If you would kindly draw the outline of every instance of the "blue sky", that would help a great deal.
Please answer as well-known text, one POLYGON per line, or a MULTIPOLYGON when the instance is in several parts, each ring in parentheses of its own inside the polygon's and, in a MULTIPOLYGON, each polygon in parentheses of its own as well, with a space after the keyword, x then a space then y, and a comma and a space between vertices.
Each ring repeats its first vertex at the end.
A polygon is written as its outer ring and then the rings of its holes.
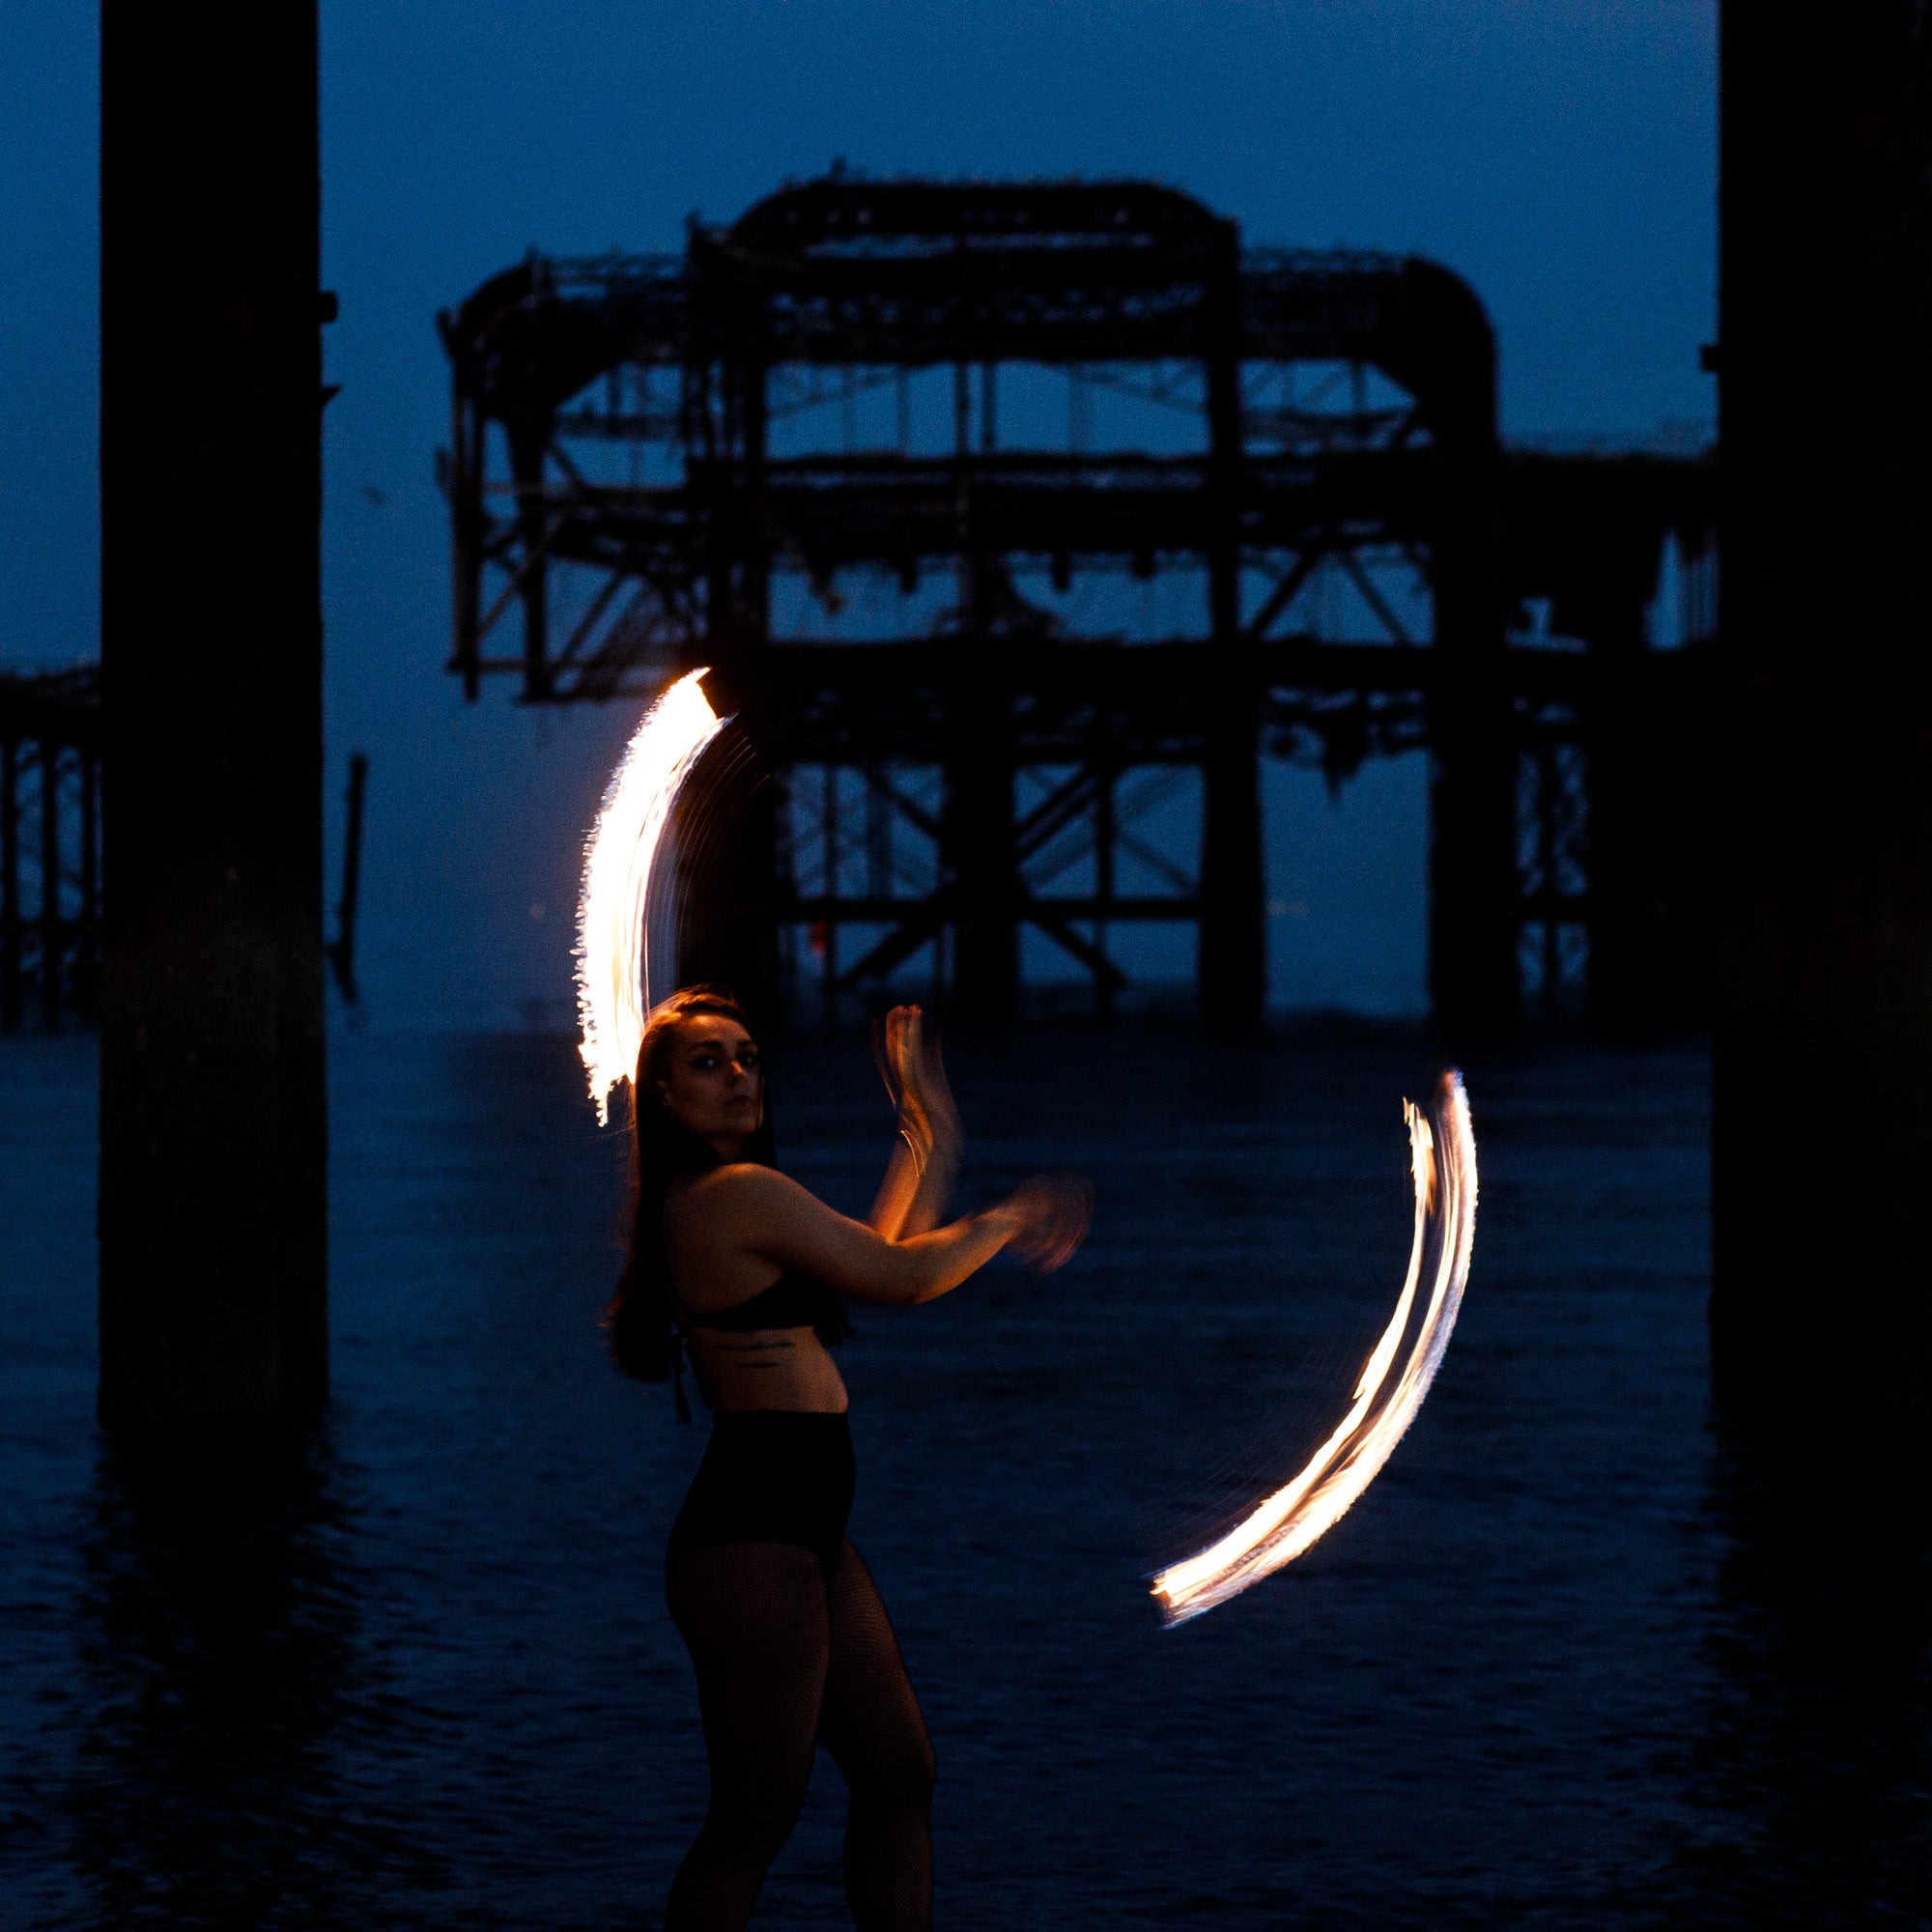
MULTIPOLYGON (((1715 332, 1716 0, 324 0, 324 276, 343 301, 327 342, 330 379, 345 385, 327 420, 326 603, 331 787, 355 745, 373 759, 365 891, 365 978, 375 1019, 493 1024, 567 992, 569 918, 580 837, 630 718, 517 712, 502 690, 470 709, 440 669, 448 636, 447 540, 432 462, 447 429, 447 383, 433 314, 532 245, 560 252, 677 246, 689 212, 723 221, 784 179, 818 173, 837 156, 868 173, 1148 175, 1185 188, 1239 219, 1251 242, 1422 251, 1459 270, 1486 299, 1499 335, 1505 433, 1635 438, 1714 413, 1696 349, 1715 332)), ((0 666, 68 663, 98 645, 96 10, 75 0, 0 0, 1 397, 10 461, 0 472, 0 666)), ((1413 1010, 1422 985, 1423 773, 1408 760, 1364 771, 1333 809, 1316 777, 1274 770, 1267 783, 1276 1000, 1413 1010)))

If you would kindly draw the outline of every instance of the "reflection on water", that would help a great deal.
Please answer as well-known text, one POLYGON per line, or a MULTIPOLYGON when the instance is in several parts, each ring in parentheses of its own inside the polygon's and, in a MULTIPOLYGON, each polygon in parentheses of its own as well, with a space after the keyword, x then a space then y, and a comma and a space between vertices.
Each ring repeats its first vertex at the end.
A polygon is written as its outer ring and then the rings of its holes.
POLYGON ((1739 1922, 1811 1927, 1932 1923, 1932 1519, 1922 1483, 1926 1443, 1867 1441, 1854 1429, 1836 1445, 1813 1418, 1794 1418, 1792 1436, 1779 1442, 1728 1435, 1715 1465, 1712 1505, 1722 1547, 1719 1603, 1709 1640, 1711 1694, 1696 1760, 1699 1799, 1721 1823, 1722 1835, 1692 1864, 1703 1915, 1739 1922))
POLYGON ((67 1800, 75 1865, 99 1925, 254 1926, 352 1923, 372 1881, 393 1871, 421 1880, 435 1868, 402 1835, 363 1817, 344 1776, 355 1747, 383 1747, 371 1730, 350 1564, 355 1533, 337 1495, 326 1434, 300 1439, 252 1432, 187 1448, 103 1456, 84 1518, 75 1646, 87 1710, 67 1800))
MULTIPOLYGON (((1343 1523, 1291 1570, 1178 1634, 1160 1630, 1141 1578, 1300 1459, 1339 1412, 1407 1244, 1401 1099, 1432 1070, 1417 1039, 1286 1037, 1241 1051, 1127 1031, 954 1045, 976 1196, 1037 1164, 1086 1168, 1100 1189, 1093 1245, 1048 1284, 1007 1271, 919 1312, 867 1314, 845 1360, 863 1472, 854 1527, 892 1605, 938 1743, 941 1921, 952 1926, 1648 1927, 1925 1924, 1932 1723, 1926 1528, 1914 1462, 1869 1502, 1713 1433, 1706 1384, 1706 1065, 1694 1051, 1616 1057, 1568 1047, 1470 1067, 1485 1199, 1467 1304, 1435 1391, 1380 1481, 1343 1523)), ((602 1364, 593 1321, 613 1267, 623 1151, 593 1126, 569 1041, 360 1036, 335 1042, 334 1403, 314 1440, 226 1445, 190 1459, 108 1458, 92 1426, 91 1055, 86 1041, 6 1043, 0 1058, 0 1920, 47 1927, 590 1927, 651 1922, 704 1790, 689 1671, 659 1594, 662 1540, 703 1436, 602 1364)), ((777 1056, 781 1149, 808 1184, 862 1209, 886 1144, 865 1047, 797 1041, 777 1056)), ((758 1918, 771 1927, 841 1924, 837 1779, 826 1766, 758 1918)))

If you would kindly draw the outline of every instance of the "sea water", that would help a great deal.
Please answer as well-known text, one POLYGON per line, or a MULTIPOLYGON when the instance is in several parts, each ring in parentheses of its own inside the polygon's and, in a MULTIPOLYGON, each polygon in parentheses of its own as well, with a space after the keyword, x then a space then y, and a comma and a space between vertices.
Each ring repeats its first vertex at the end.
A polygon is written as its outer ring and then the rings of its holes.
MULTIPOLYGON (((1752 1490, 1713 1421, 1706 1370, 1708 1060, 1697 1046, 1623 1055, 1548 1042, 1467 1067, 1483 1180, 1468 1300, 1435 1391, 1382 1477, 1323 1543, 1285 1573, 1179 1631, 1163 1631, 1145 1579, 1295 1469, 1337 1418, 1399 1289, 1410 1231, 1403 1095, 1422 1096, 1436 1066, 1420 1036, 1288 1031, 1245 1046, 1126 1025, 950 1043, 968 1135, 967 1204, 1039 1167, 1087 1172, 1097 1186, 1093 1238, 1069 1268, 1045 1280, 999 1267, 919 1311, 862 1311, 843 1355, 862 1475, 852 1527, 890 1605, 937 1746, 938 1924, 957 1928, 1920 1924, 1929 1867, 1925 1569, 1913 1549, 1828 1563, 1752 1490)), ((606 1365, 596 1323, 620 1255, 625 1143, 597 1125, 569 1039, 366 1033, 332 1040, 332 1402, 322 1429, 284 1462, 215 1460, 186 1473, 111 1458, 94 1425, 93 1043, 83 1037, 0 1041, 0 1923, 53 1927, 601 1927, 653 1923, 706 1791, 692 1678, 662 1601, 662 1545, 704 1435, 606 1365)), ((795 1038, 773 1054, 774 1110, 785 1165, 840 1208, 864 1213, 891 1145, 891 1122, 863 1039, 795 1038)), ((840 1780, 822 1757, 804 1819, 771 1874, 757 1924, 839 1925, 840 1780)))

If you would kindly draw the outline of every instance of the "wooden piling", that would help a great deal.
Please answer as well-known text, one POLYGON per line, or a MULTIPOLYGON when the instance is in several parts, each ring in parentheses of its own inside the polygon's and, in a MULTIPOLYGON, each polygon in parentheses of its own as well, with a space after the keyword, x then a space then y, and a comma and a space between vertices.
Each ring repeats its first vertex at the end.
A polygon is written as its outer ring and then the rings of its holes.
POLYGON ((1720 506, 1722 550, 1720 923, 1717 981, 1712 1332, 1719 1393, 1742 1411, 1828 1437, 1821 1418, 1932 1425, 1920 1370, 1932 1333, 1923 1260, 1926 1178, 1932 1166, 1932 22, 1913 0, 1876 0, 1857 8, 1789 0, 1772 6, 1726 5, 1721 29, 1720 506))
POLYGON ((315 0, 218 0, 188 10, 103 0, 101 22, 101 406, 104 957, 101 994, 100 1412, 116 1430, 178 1429, 313 1411, 327 1383, 319 547, 321 384, 315 0))

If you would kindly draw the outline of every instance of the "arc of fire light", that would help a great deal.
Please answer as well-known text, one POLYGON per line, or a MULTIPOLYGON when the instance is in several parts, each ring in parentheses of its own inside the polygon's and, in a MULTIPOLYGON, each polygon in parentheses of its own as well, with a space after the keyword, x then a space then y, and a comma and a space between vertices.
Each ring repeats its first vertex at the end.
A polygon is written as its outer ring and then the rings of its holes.
POLYGON ((649 979, 648 897, 670 814, 684 781, 724 724, 698 687, 707 670, 698 668, 668 687, 647 709, 615 770, 585 845, 576 953, 582 1055, 601 1124, 607 1122, 610 1091, 633 1076, 652 996, 649 979))
POLYGON ((1170 1628, 1220 1605, 1305 1552, 1342 1517, 1374 1481, 1420 1408, 1448 1345, 1465 1287, 1472 1251, 1478 1175, 1466 1094, 1459 1072, 1442 1074, 1429 1115, 1405 1100, 1410 1146, 1414 1214, 1411 1255, 1394 1314, 1358 1378, 1350 1410, 1294 1479, 1264 1499, 1226 1534, 1194 1555, 1156 1574, 1151 1586, 1170 1628), (1429 1295, 1399 1375, 1390 1378, 1427 1274, 1429 1295))

